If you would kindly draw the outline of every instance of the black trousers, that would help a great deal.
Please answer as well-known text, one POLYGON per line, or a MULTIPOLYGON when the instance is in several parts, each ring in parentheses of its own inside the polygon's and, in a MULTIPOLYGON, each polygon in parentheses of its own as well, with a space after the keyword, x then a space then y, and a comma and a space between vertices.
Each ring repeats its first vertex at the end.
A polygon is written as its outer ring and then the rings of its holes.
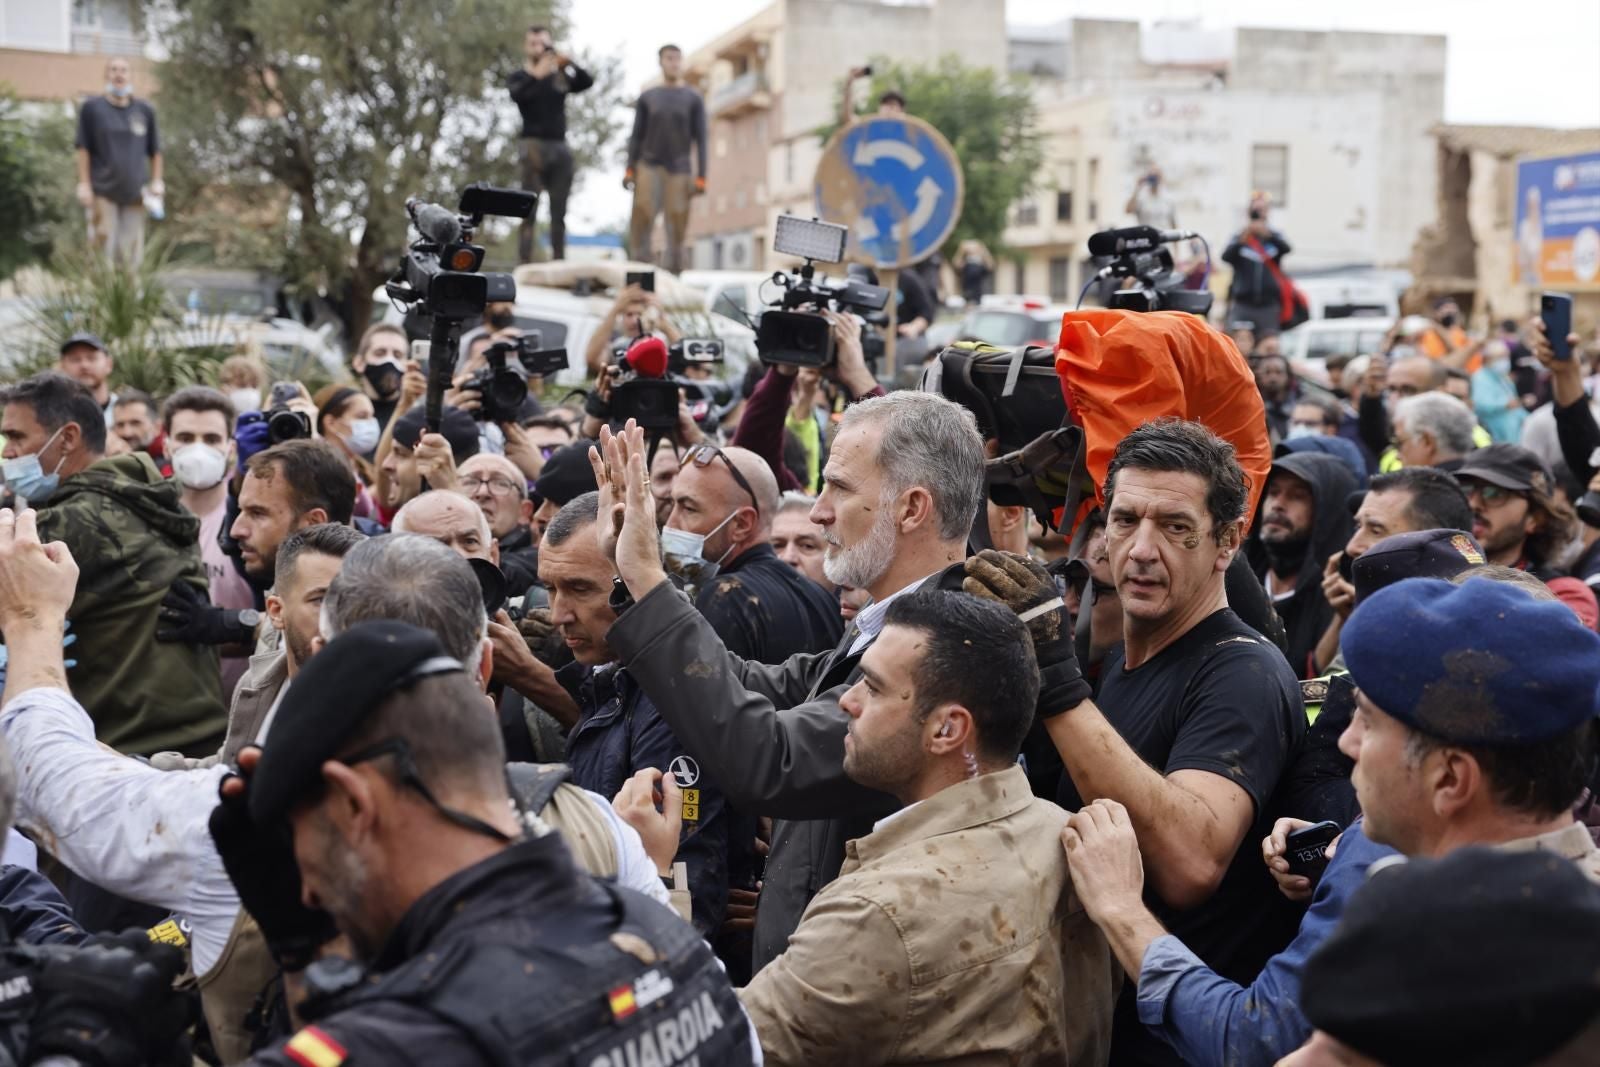
POLYGON ((565 214, 574 176, 575 165, 571 151, 564 140, 546 140, 524 137, 520 142, 522 181, 524 189, 533 192, 536 198, 534 209, 524 221, 519 232, 519 257, 522 262, 531 262, 533 258, 537 221, 537 195, 543 193, 549 197, 550 233, 552 256, 556 260, 564 259, 565 245, 565 214))

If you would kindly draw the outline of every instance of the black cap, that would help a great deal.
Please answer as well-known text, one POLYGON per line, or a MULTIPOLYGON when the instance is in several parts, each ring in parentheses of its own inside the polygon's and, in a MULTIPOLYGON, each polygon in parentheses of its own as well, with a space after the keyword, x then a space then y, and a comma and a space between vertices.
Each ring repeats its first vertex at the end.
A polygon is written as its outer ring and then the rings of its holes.
POLYGON ((334 757, 377 705, 391 693, 427 676, 465 670, 461 662, 447 655, 437 636, 431 631, 392 619, 359 623, 332 640, 301 668, 284 694, 250 785, 250 814, 257 824, 264 825, 282 820, 296 801, 319 783, 322 763, 334 757))
POLYGON ((1475 479, 1513 491, 1549 493, 1553 480, 1552 474, 1537 454, 1522 446, 1506 443, 1495 443, 1473 451, 1466 456, 1461 467, 1453 473, 1457 479, 1475 479))
POLYGON ((1384 587, 1407 578, 1428 577, 1450 580, 1469 567, 1486 563, 1480 547, 1471 534, 1458 530, 1435 529, 1394 535, 1378 541, 1353 562, 1351 573, 1357 603, 1384 587))
MULTIPOLYGON (((450 445, 455 460, 458 464, 477 454, 480 450, 479 425, 468 412, 446 405, 442 410, 440 432, 450 445)), ((425 405, 419 404, 395 418, 393 437, 395 443, 414 450, 423 433, 425 418, 425 405)))
POLYGON ((82 345, 86 345, 100 351, 106 351, 105 345, 96 334, 84 330, 73 334, 63 341, 60 347, 60 354, 64 354, 71 348, 82 345))
POLYGON ((1563 1047, 1600 1016, 1600 891, 1569 858, 1547 850, 1505 851, 1470 846, 1436 860, 1419 859, 1381 868, 1350 897, 1337 928, 1305 963, 1300 1002, 1312 1025, 1366 1056, 1385 1064, 1518 1065, 1536 1063, 1563 1047))
POLYGON ((580 439, 555 451, 546 459, 535 485, 535 493, 543 500, 547 500, 559 507, 584 494, 598 489, 589 455, 589 449, 598 443, 590 439, 580 439))

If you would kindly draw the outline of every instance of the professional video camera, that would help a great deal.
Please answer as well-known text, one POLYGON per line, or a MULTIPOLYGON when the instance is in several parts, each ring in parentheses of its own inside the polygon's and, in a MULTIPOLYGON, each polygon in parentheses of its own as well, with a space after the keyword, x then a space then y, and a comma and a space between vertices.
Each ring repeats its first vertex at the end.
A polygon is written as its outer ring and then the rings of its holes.
POLYGON ((285 441, 310 438, 312 434, 311 420, 305 413, 289 409, 289 404, 300 397, 300 389, 294 382, 276 382, 270 388, 268 410, 263 414, 266 421, 269 445, 275 445, 285 441))
POLYGON ((503 340, 492 344, 483 351, 488 364, 463 385, 463 389, 478 391, 483 401, 473 414, 480 422, 514 422, 528 394, 528 378, 551 376, 568 367, 568 356, 565 348, 543 350, 541 333, 532 331, 515 340, 503 340), (510 364, 507 358, 515 354, 517 364, 510 364))
POLYGON ((815 311, 798 310, 805 307, 827 308, 868 314, 884 310, 890 296, 887 289, 850 277, 842 284, 816 283, 814 262, 842 262, 849 230, 842 225, 784 215, 777 218, 773 247, 775 252, 802 257, 806 262, 795 275, 776 271, 771 280, 784 289, 782 297, 759 318, 756 335, 756 349, 764 361, 816 367, 832 364, 835 355, 830 323, 815 311))
POLYGON ((1096 281, 1114 279, 1119 285, 1107 298, 1107 307, 1144 312, 1173 310, 1206 316, 1211 309, 1213 298, 1208 290, 1191 290, 1184 287, 1185 276, 1177 271, 1171 251, 1164 246, 1169 243, 1197 238, 1198 234, 1192 231, 1165 231, 1144 225, 1097 232, 1088 238, 1088 250, 1093 257, 1113 257, 1095 276, 1096 281), (1133 279, 1136 284, 1127 287, 1125 279, 1133 279))
MULTIPOLYGON (((407 250, 385 289, 392 299, 430 320, 431 352, 442 354, 455 352, 461 322, 482 314, 487 303, 515 300, 515 281, 509 274, 480 272, 485 249, 472 243, 473 233, 487 215, 525 218, 536 208, 536 194, 475 183, 463 190, 458 213, 413 197, 406 201, 407 213, 420 236, 407 250)), ((424 423, 430 432, 437 432, 442 416, 443 395, 450 386, 455 361, 449 358, 430 359, 424 423)))
MULTIPOLYGON (((605 417, 619 426, 631 418, 649 433, 668 433, 678 426, 680 395, 685 395, 693 413, 699 404, 697 419, 705 429, 704 420, 718 404, 730 406, 731 389, 723 382, 687 378, 682 374, 689 366, 706 366, 722 362, 723 342, 713 338, 684 338, 670 346, 660 338, 649 334, 614 352, 610 375, 610 405, 605 417)), ((724 410, 715 415, 719 422, 724 410)))

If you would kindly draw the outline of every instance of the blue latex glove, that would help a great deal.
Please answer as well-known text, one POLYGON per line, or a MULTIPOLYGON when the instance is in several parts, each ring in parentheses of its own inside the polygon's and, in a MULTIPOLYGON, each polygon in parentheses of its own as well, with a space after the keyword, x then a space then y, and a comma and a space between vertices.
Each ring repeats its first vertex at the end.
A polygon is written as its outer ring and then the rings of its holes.
POLYGON ((243 474, 249 459, 269 446, 267 418, 263 412, 248 412, 238 416, 235 432, 236 449, 238 458, 238 473, 243 474))

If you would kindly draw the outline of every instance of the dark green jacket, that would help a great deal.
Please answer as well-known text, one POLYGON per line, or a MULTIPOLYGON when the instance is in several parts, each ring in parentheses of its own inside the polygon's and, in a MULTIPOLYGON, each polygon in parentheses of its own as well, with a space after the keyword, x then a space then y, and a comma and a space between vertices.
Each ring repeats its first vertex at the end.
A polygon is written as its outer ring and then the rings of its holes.
POLYGON ((68 653, 78 664, 67 673, 72 693, 94 719, 98 740, 120 751, 142 755, 170 749, 199 757, 217 752, 227 724, 216 651, 213 647, 160 643, 155 638, 160 602, 174 583, 187 582, 204 592, 208 587, 198 547, 199 520, 181 507, 178 483, 163 478, 149 455, 139 452, 102 460, 66 479, 38 515, 40 539, 65 541, 81 571, 69 617, 78 640, 68 653))

